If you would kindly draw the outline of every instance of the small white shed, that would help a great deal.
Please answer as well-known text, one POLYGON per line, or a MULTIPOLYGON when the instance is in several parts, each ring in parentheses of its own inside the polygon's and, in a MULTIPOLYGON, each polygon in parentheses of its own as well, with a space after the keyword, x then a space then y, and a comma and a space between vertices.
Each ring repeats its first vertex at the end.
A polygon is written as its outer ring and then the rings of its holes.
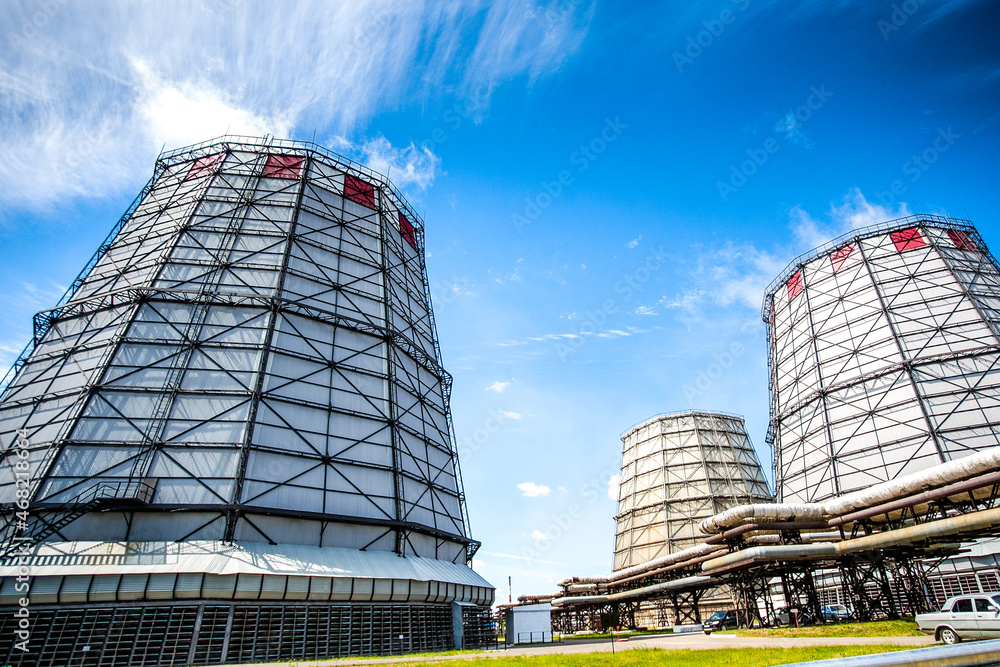
POLYGON ((552 642, 551 619, 551 603, 543 604, 520 605, 507 608, 505 614, 505 643, 509 645, 552 642))

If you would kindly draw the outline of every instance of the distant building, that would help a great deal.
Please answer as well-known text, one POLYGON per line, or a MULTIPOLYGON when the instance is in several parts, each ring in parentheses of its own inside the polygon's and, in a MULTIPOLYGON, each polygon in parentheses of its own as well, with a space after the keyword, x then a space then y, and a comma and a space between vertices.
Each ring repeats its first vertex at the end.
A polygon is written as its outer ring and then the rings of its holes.
POLYGON ((741 417, 714 412, 688 411, 657 416, 635 426, 622 436, 623 447, 614 564, 615 571, 700 544, 705 539, 698 527, 701 521, 729 508, 743 504, 766 503, 772 500, 766 481, 741 417))

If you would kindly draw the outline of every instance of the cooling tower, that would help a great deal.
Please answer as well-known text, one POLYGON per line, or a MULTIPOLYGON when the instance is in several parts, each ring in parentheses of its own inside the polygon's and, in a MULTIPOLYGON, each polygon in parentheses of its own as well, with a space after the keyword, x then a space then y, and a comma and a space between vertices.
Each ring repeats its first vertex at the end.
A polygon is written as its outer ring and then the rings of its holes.
POLYGON ((766 291, 763 314, 768 330, 772 422, 768 440, 773 440, 777 497, 780 502, 814 502, 857 490, 1000 444, 1000 271, 979 234, 969 222, 922 214, 851 232, 795 260, 766 291))
MULTIPOLYGON (((0 660, 37 664, 166 665, 271 661, 448 648, 493 601, 493 588, 467 566, 478 544, 470 536, 449 411, 450 376, 443 368, 429 295, 421 220, 384 177, 313 144, 229 137, 159 156, 152 178, 60 302, 35 317, 35 337, 13 370, 0 403, 0 496, 6 516, 3 553, 31 569, 31 655, 11 649, 11 613, 1 613, 0 660), (17 465, 27 458, 30 475, 17 465)), ((19 605, 12 560, 6 561, 0 604, 19 605)))
POLYGON ((615 571, 702 543, 704 537, 697 527, 701 521, 731 507, 743 504, 772 502, 771 496, 757 458, 741 417, 719 413, 690 411, 657 416, 635 426, 622 436, 623 449, 614 564, 615 571))

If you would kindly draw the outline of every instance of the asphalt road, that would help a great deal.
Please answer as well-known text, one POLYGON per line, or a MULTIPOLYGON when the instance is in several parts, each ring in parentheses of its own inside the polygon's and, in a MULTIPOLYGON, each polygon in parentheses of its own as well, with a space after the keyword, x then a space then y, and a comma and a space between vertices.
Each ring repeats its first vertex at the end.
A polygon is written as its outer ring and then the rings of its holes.
MULTIPOLYGON (((559 643, 540 645, 532 645, 464 655, 422 657, 372 658, 353 660, 340 659, 331 661, 294 661, 297 667, 363 665, 440 662, 474 658, 552 654, 578 654, 656 648, 671 650, 684 649, 759 648, 791 648, 809 646, 830 645, 894 644, 915 648, 934 645, 933 637, 828 637, 806 638, 764 638, 714 634, 709 635, 699 632, 636 637, 627 641, 613 642, 607 639, 599 640, 569 640, 559 643)), ((274 667, 273 663, 269 665, 253 665, 244 667, 274 667)))

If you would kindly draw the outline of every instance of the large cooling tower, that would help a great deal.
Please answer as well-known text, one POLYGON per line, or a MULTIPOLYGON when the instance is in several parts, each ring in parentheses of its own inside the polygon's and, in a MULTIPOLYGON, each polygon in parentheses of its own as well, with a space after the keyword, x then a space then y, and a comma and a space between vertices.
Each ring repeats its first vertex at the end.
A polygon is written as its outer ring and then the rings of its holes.
MULTIPOLYGON (((450 377, 442 368, 426 276, 422 222, 385 178, 313 144, 228 137, 159 156, 153 177, 57 306, 36 316, 34 340, 16 366, 0 402, 0 496, 6 516, 4 553, 21 546, 31 570, 32 657, 11 652, 11 613, 1 612, 0 660, 38 664, 169 665, 282 660, 450 648, 474 611, 489 611, 493 589, 467 565, 478 544, 469 534, 449 412, 450 377), (22 526, 15 514, 18 484, 27 489, 28 519, 22 526), (30 482, 16 478, 21 452, 30 457, 30 482)), ((19 595, 9 575, 0 590, 0 604, 17 606, 19 595)))
POLYGON ((763 310, 770 348, 771 410, 777 498, 782 502, 821 501, 1000 444, 1000 271, 979 235, 969 222, 934 216, 913 216, 847 234, 794 261, 767 290, 763 310))
POLYGON ((771 495, 741 417, 719 413, 690 411, 654 417, 632 428, 622 436, 623 449, 614 566, 615 571, 702 543, 704 537, 697 527, 701 521, 727 509, 742 504, 771 502, 771 495))

